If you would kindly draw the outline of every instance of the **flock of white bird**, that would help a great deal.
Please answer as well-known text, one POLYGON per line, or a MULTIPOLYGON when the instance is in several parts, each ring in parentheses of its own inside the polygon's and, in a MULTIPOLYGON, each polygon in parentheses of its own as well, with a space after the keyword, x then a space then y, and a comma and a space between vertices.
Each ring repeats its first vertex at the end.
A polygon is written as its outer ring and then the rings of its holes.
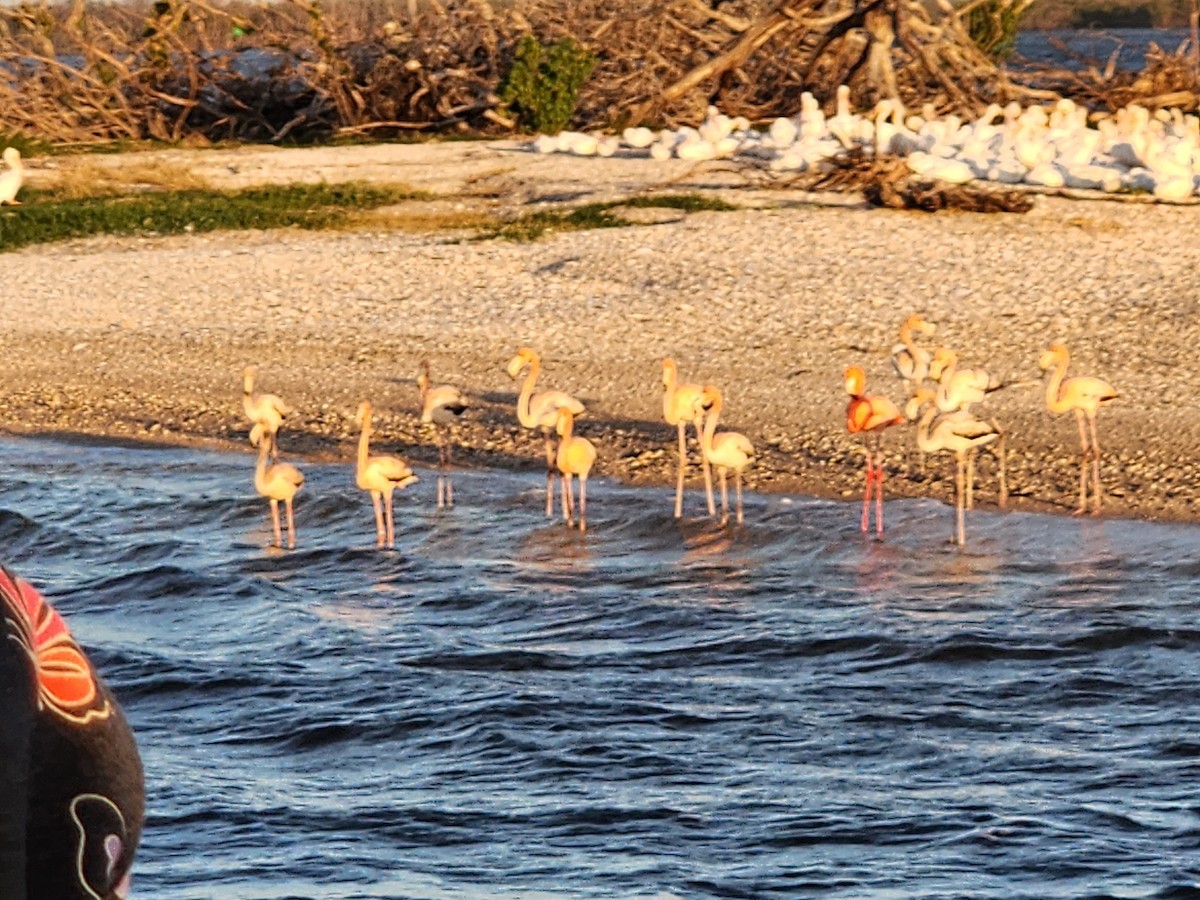
POLYGON ((620 136, 566 131, 534 137, 529 147, 538 153, 566 153, 581 156, 646 155, 655 159, 711 160, 741 157, 759 160, 773 170, 788 172, 818 170, 832 158, 857 147, 870 154, 902 156, 913 173, 952 184, 980 181, 1114 192, 1148 192, 1162 202, 1189 202, 1200 192, 1200 117, 1173 108, 1153 110, 1134 103, 1091 124, 1088 110, 1066 98, 1051 106, 991 105, 974 121, 954 115, 938 116, 928 104, 920 113, 908 113, 897 103, 882 99, 867 114, 854 111, 849 87, 838 88, 835 112, 826 115, 812 93, 804 93, 798 116, 776 118, 764 131, 753 127, 746 118, 726 116, 713 106, 700 126, 656 131, 643 127, 625 128, 620 136))

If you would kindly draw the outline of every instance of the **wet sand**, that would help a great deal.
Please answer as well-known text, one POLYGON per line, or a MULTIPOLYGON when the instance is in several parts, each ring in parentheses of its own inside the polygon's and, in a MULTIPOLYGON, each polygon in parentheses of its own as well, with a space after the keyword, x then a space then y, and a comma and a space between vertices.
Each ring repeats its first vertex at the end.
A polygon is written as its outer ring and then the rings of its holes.
MULTIPOLYGON (((1049 415, 1037 357, 1054 340, 1073 350, 1070 372, 1103 377, 1121 392, 1099 419, 1106 515, 1197 521, 1200 371, 1193 364, 1200 341, 1200 209, 1039 196, 1028 215, 926 214, 867 209, 850 196, 820 197, 771 188, 753 173, 727 164, 536 156, 505 142, 303 149, 179 150, 88 159, 87 165, 182 167, 215 187, 298 180, 373 180, 407 184, 431 195, 380 214, 379 225, 350 232, 276 231, 74 241, 6 254, 0 412, 7 430, 242 449, 253 466, 241 404, 241 368, 257 365, 261 389, 278 393, 296 408, 279 439, 285 456, 353 460, 356 404, 368 398, 376 405, 376 447, 427 465, 438 458, 432 435, 417 425, 416 368, 428 358, 435 377, 469 392, 474 405, 454 435, 458 463, 541 470, 540 439, 518 428, 505 363, 522 344, 543 353, 542 386, 571 391, 589 406, 577 429, 599 447, 596 474, 640 485, 674 481, 675 433, 662 421, 661 359, 673 355, 685 380, 718 384, 726 394, 722 425, 749 435, 760 454, 748 476, 750 488, 855 500, 862 495, 861 444, 845 433, 842 371, 852 363, 866 369, 870 388, 902 402, 905 388, 892 372, 890 356, 900 322, 914 310, 940 326, 936 341, 958 351, 963 366, 984 367, 1007 384, 978 411, 1002 423, 1008 436, 1010 508, 1070 512, 1078 495, 1079 439, 1074 417, 1049 415), (735 212, 630 211, 653 224, 551 235, 532 243, 472 239, 472 233, 415 226, 476 214, 495 215, 651 192, 704 192, 744 207, 735 212)), ((953 497, 953 459, 938 456, 919 472, 910 425, 887 434, 887 495, 953 497)), ((982 456, 977 499, 984 506, 996 502, 993 461, 982 456)), ((51 179, 74 161, 59 157, 32 168, 32 181, 51 179)), ((688 490, 701 489, 693 466, 688 490)))

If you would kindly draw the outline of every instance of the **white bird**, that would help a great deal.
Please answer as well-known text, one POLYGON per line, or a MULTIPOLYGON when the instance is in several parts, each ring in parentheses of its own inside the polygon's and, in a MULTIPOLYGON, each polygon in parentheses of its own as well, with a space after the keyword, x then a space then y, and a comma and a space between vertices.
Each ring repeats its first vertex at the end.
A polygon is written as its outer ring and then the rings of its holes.
POLYGON ((507 365, 507 372, 514 380, 528 366, 528 372, 522 386, 517 403, 517 414, 519 422, 526 429, 539 429, 543 432, 547 474, 547 492, 546 515, 550 518, 553 514, 553 482, 555 470, 555 455, 551 433, 558 425, 557 409, 565 406, 575 417, 585 413, 585 406, 572 396, 560 391, 544 391, 534 394, 533 389, 540 371, 540 356, 530 347, 521 347, 507 365))
POLYGON ((250 421, 256 425, 261 425, 265 434, 270 438, 273 458, 278 459, 277 434, 285 419, 293 410, 275 394, 254 393, 255 371, 254 367, 246 367, 243 371, 243 408, 250 421))
POLYGON ((274 439, 259 423, 251 430, 250 443, 259 447, 254 483, 257 492, 269 500, 271 511, 275 546, 282 547, 279 502, 285 503, 289 550, 296 546, 293 507, 293 498, 304 483, 304 475, 294 466, 285 462, 266 463, 268 454, 273 448, 274 439))
POLYGON ((377 535, 377 546, 391 548, 394 544, 393 491, 419 481, 408 466, 400 457, 368 454, 371 429, 372 405, 365 400, 359 406, 356 421, 361 427, 356 466, 356 483, 359 488, 369 492, 373 502, 377 535))
POLYGON ((7 170, 0 174, 0 205, 20 205, 20 201, 15 199, 22 185, 24 176, 24 170, 19 149, 10 146, 3 151, 2 159, 8 166, 7 170))
POLYGON ((446 469, 450 462, 451 455, 449 437, 449 428, 459 420, 468 407, 468 401, 459 389, 447 384, 431 387, 428 361, 422 361, 417 380, 422 407, 420 423, 434 425, 438 428, 439 467, 437 497, 438 507, 453 505, 453 486, 446 469))

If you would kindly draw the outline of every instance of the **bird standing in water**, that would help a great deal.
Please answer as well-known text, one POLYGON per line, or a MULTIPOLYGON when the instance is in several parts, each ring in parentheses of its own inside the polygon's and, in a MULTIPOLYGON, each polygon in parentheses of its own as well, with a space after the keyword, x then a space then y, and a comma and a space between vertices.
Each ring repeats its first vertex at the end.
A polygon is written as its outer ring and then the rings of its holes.
POLYGON ((594 445, 586 439, 573 434, 574 416, 568 407, 562 406, 557 409, 556 433, 560 436, 556 456, 556 465, 562 477, 562 500, 563 514, 569 527, 573 527, 575 507, 572 486, 572 477, 578 478, 580 491, 579 514, 579 526, 581 533, 586 532, 586 486, 588 477, 597 455, 594 445))
POLYGON ((243 406, 245 413, 253 424, 261 426, 264 434, 270 438, 272 458, 278 459, 277 434, 285 419, 293 410, 275 394, 254 393, 255 369, 247 366, 243 371, 243 406))
MULTIPOLYGON (((679 519, 682 515, 683 492, 687 459, 686 434, 687 423, 691 422, 696 432, 697 439, 700 443, 704 409, 696 407, 703 389, 700 385, 692 383, 679 384, 677 380, 677 365, 674 359, 668 357, 663 360, 663 383, 664 389, 663 402, 664 418, 667 424, 677 427, 679 462, 674 516, 679 519)), ((711 474, 702 450, 701 461, 705 482, 710 515, 716 514, 713 503, 711 474)))
POLYGON ((369 455, 369 443, 371 434, 372 406, 368 401, 363 401, 359 407, 356 419, 361 428, 356 465, 356 483, 359 488, 369 492, 373 502, 377 535, 377 546, 390 548, 394 547, 393 493, 397 488, 403 488, 419 480, 406 463, 398 457, 383 455, 369 455))
POLYGON ((259 448, 255 477, 255 487, 258 493, 270 501, 275 546, 282 547, 279 502, 283 502, 285 506, 289 549, 294 549, 296 542, 293 508, 293 498, 304 483, 304 475, 294 466, 285 462, 267 463, 267 455, 273 451, 274 440, 261 424, 256 424, 251 432, 250 441, 259 448))
POLYGON ((514 380, 527 366, 529 371, 525 378, 517 402, 517 413, 520 424, 527 429, 539 429, 543 432, 547 475, 546 516, 553 516, 553 483, 556 465, 556 457, 551 433, 558 425, 557 409, 561 407, 568 409, 574 417, 582 415, 586 409, 582 403, 570 395, 560 391, 544 391, 534 394, 533 389, 540 372, 540 359, 537 353, 529 347, 522 347, 507 365, 507 372, 514 380))
POLYGON ((459 420, 468 407, 467 399, 458 388, 446 384, 430 387, 429 362, 422 361, 417 380, 422 406, 420 421, 424 424, 434 424, 438 430, 439 468, 437 487, 437 502, 439 508, 453 505, 453 486, 448 470, 451 455, 450 446, 450 427, 459 420))
POLYGON ((1074 410, 1077 418, 1081 443, 1080 488, 1079 506, 1075 511, 1076 515, 1086 513, 1088 504, 1088 461, 1091 461, 1094 506, 1091 514, 1100 515, 1102 505, 1102 492, 1099 474, 1100 450, 1097 437, 1096 416, 1101 405, 1118 397, 1118 393, 1113 386, 1098 378, 1086 376, 1078 376, 1063 380, 1071 358, 1068 349, 1062 343, 1055 343, 1042 354, 1038 364, 1042 370, 1051 370, 1046 389, 1046 401, 1049 411, 1056 415, 1074 410))
POLYGON ((905 419, 894 403, 883 395, 866 395, 866 375, 859 366, 851 366, 844 371, 845 389, 850 398, 846 411, 846 422, 849 433, 862 435, 866 464, 866 488, 864 496, 861 523, 861 529, 865 534, 869 529, 870 502, 874 485, 876 504, 876 530, 880 535, 884 531, 882 497, 883 468, 880 448, 882 432, 889 427, 903 423, 905 419))

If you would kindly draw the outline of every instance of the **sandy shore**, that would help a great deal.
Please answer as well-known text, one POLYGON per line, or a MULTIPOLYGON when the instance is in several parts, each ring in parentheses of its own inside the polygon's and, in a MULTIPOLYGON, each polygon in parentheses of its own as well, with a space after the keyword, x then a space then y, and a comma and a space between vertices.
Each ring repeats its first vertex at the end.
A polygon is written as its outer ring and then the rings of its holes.
MULTIPOLYGON (((776 189, 726 164, 548 157, 519 152, 510 143, 176 151, 87 159, 87 166, 165 165, 189 170, 211 185, 240 186, 268 181, 365 179, 404 183, 437 196, 389 212, 402 219, 517 210, 660 191, 712 193, 745 208, 735 212, 661 213, 655 225, 552 235, 529 245, 386 227, 349 233, 271 232, 87 240, 5 254, 0 415, 13 433, 50 432, 216 446, 250 453, 240 403, 242 366, 258 365, 261 388, 281 394, 298 409, 279 439, 285 455, 351 460, 357 401, 370 398, 377 408, 378 446, 428 464, 437 452, 415 421, 417 365, 429 358, 436 380, 457 383, 476 401, 458 434, 459 463, 538 468, 539 442, 515 425, 515 388, 503 366, 522 343, 543 353, 543 385, 577 393, 590 409, 578 428, 599 446, 598 474, 641 484, 673 482, 673 434, 661 420, 661 359, 672 354, 686 380, 719 384, 726 394, 724 424, 748 434, 762 453, 749 477, 751 488, 852 499, 860 496, 862 455, 844 428, 843 368, 855 362, 867 371, 871 389, 903 397, 888 358, 901 320, 915 310, 939 324, 939 342, 959 350, 962 364, 985 367, 1014 386, 991 395, 986 409, 1009 433, 1011 508, 1068 511, 1075 506, 1079 444, 1075 421, 1047 413, 1037 356, 1054 340, 1073 349, 1071 374, 1097 374, 1122 393, 1101 415, 1102 473, 1112 516, 1200 520, 1200 369, 1194 364, 1200 341, 1200 208, 1040 198, 1028 215, 923 214, 864 209, 851 198, 813 198, 776 189)), ((912 428, 890 434, 888 495, 952 497, 952 462, 942 458, 923 477, 912 471, 912 428)), ((996 499, 992 464, 983 458, 979 496, 985 506, 996 499)), ((32 170, 34 184, 76 163, 60 157, 32 170)))

